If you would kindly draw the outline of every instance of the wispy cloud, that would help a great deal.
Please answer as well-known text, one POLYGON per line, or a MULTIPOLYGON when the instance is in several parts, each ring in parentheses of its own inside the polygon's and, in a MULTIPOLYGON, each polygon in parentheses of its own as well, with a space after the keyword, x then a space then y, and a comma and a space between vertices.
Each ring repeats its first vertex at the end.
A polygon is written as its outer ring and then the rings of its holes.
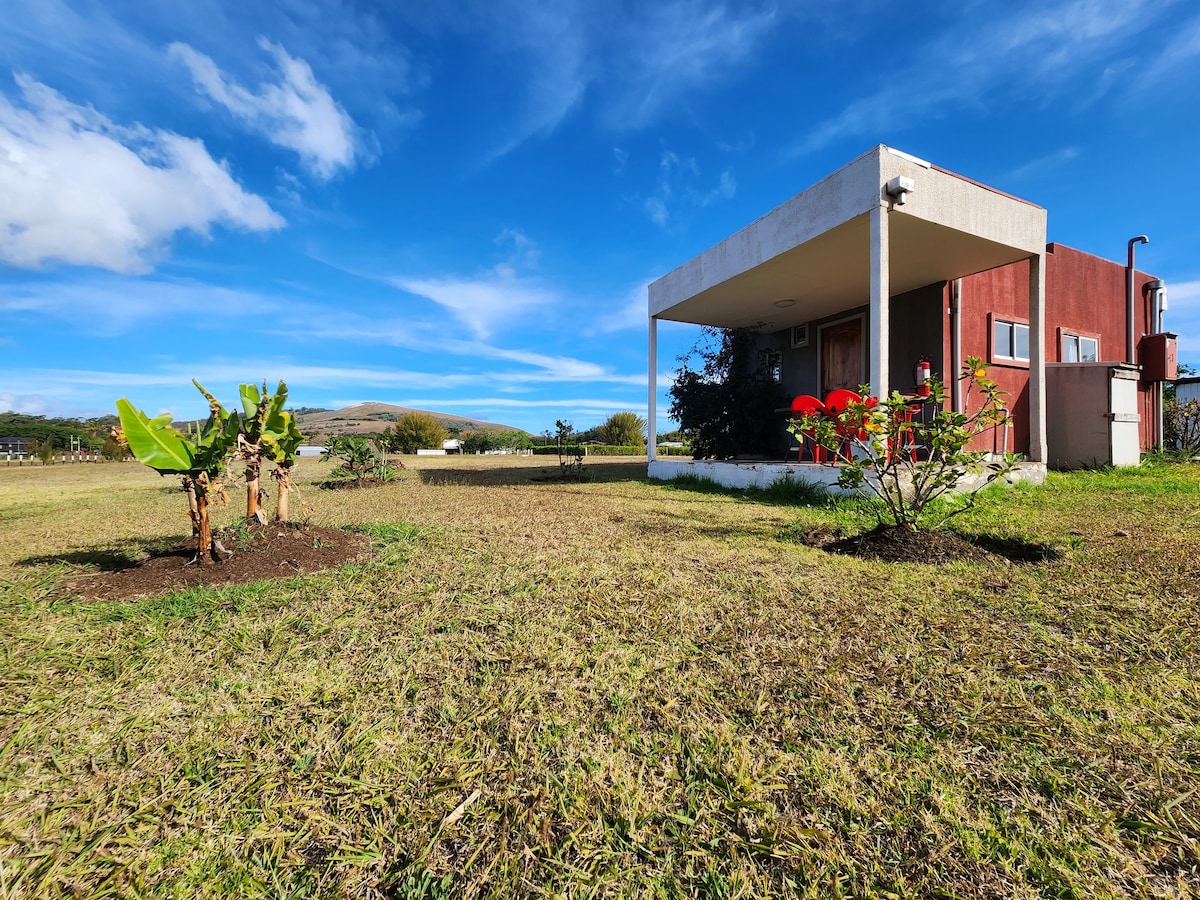
POLYGON ((274 58, 279 81, 262 84, 257 90, 248 89, 228 78, 211 58, 180 42, 172 43, 167 52, 188 67, 198 91, 206 95, 274 143, 296 152, 306 167, 320 178, 327 180, 340 170, 351 168, 361 151, 356 136, 356 127, 350 116, 333 98, 328 88, 317 80, 308 62, 291 57, 284 48, 265 39, 259 39, 259 46, 274 58))
POLYGON ((620 331, 640 329, 644 331, 647 327, 648 317, 648 288, 649 280, 638 284, 629 290, 621 304, 609 314, 599 316, 592 329, 592 333, 609 334, 620 331))
POLYGON ((1060 167, 1074 161, 1079 158, 1079 151, 1073 147, 1067 147, 1058 151, 1029 161, 1012 170, 1007 177, 1012 180, 1017 180, 1033 174, 1060 167))
POLYGON ((168 131, 118 126, 92 108, 74 104, 55 91, 26 76, 16 76, 24 104, 17 106, 0 94, 0 197, 0 261, 19 267, 37 267, 53 262, 96 266, 127 274, 149 272, 176 232, 186 229, 205 236, 215 222, 257 232, 282 228, 284 221, 261 197, 245 192, 222 163, 212 159, 201 142, 168 131))
POLYGON ((587 104, 605 127, 620 132, 643 129, 677 106, 689 92, 731 79, 756 60, 754 52, 778 18, 774 7, 746 10, 710 0, 687 0, 620 7, 597 0, 555 0, 546 3, 529 0, 497 0, 491 3, 448 8, 429 15, 447 29, 486 34, 491 48, 515 76, 505 133, 487 150, 483 163, 488 165, 531 139, 547 136, 587 104))
POLYGON ((702 171, 694 157, 682 158, 671 150, 661 154, 654 192, 643 201, 644 212, 658 226, 666 228, 671 224, 673 216, 681 209, 687 210, 704 208, 719 200, 730 200, 736 192, 736 181, 730 170, 723 171, 713 187, 704 189, 697 186, 702 171))
POLYGON ((201 282, 157 277, 129 280, 101 273, 77 278, 48 281, 38 280, 8 285, 0 298, 0 311, 12 317, 40 317, 66 324, 73 331, 96 337, 115 337, 149 321, 186 320, 195 324, 190 327, 225 327, 231 320, 243 317, 261 318, 288 305, 269 295, 201 282), (198 309, 209 313, 220 311, 220 316, 195 316, 198 309))
POLYGON ((502 265, 474 277, 410 278, 400 277, 389 280, 393 285, 407 292, 431 300, 449 311, 478 338, 484 339, 490 336, 501 323, 515 324, 535 310, 552 304, 556 296, 531 280, 520 277, 510 266, 502 265))
POLYGON ((1168 294, 1169 308, 1164 317, 1167 329, 1180 333, 1179 350, 1190 353, 1200 353, 1200 280, 1168 283, 1168 294))
POLYGON ((611 63, 603 78, 609 91, 604 116, 608 125, 618 130, 641 128, 655 120, 688 93, 734 76, 744 66, 753 62, 755 49, 768 34, 778 15, 771 6, 751 10, 703 0, 678 0, 674 2, 638 5, 639 14, 628 17, 611 35, 611 63))
POLYGON ((1180 27, 1173 29, 1164 44, 1148 55, 1137 67, 1131 82, 1132 93, 1136 94, 1147 89, 1177 77, 1180 70, 1200 58, 1200 13, 1180 27))
POLYGON ((386 278, 385 282, 404 291, 430 300, 447 310, 469 329, 477 339, 487 339, 503 324, 520 325, 523 316, 555 304, 561 297, 527 272, 537 267, 540 252, 538 246, 521 231, 509 228, 502 231, 494 242, 507 253, 504 261, 483 272, 471 275, 456 274, 437 277, 398 276, 386 278))
MULTIPOLYGON (((815 125, 796 142, 787 155, 798 156, 818 150, 842 138, 877 133, 880 124, 901 114, 907 122, 949 116, 964 105, 990 104, 999 92, 1011 93, 1015 85, 1037 90, 1043 99, 1067 91, 1072 80, 1147 26, 1164 5, 1147 0, 1065 0, 1056 4, 1024 4, 1003 17, 982 20, 972 7, 965 7, 964 19, 958 26, 949 28, 930 44, 913 43, 912 65, 889 74, 886 86, 849 104, 840 114, 815 125)), ((1022 93, 1020 102, 1030 102, 1030 97, 1022 93)))

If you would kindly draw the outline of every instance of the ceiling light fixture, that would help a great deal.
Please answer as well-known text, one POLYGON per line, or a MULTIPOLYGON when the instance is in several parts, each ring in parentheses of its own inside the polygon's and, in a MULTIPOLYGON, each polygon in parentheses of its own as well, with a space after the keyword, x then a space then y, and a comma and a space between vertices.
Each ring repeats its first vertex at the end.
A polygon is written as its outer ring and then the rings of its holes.
POLYGON ((797 302, 793 299, 781 299, 774 302, 774 304, 777 308, 784 309, 792 307, 797 302))

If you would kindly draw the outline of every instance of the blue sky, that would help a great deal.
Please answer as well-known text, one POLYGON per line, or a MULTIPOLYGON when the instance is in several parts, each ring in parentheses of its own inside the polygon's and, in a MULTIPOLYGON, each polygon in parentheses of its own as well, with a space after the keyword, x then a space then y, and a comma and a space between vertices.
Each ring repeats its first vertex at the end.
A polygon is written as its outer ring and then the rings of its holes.
MULTIPOLYGON (((206 410, 191 377, 232 402, 239 381, 286 380, 296 405, 336 407, 367 400, 446 411, 543 432, 562 417, 585 429, 621 409, 646 412, 646 285, 873 146, 882 142, 1047 207, 1050 239, 1121 261, 1129 236, 1149 234, 1137 262, 1170 284, 1168 327, 1182 334, 1180 360, 1200 365, 1200 268, 1195 207, 1200 140, 1200 5, 1191 0, 984 0, 737 3, 501 0, 372 3, 367 0, 188 0, 4 0, 0 39, 0 409, 67 416, 105 414, 122 395, 148 411, 198 417, 206 410)), ((660 385, 695 331, 667 324, 660 327, 660 385)))

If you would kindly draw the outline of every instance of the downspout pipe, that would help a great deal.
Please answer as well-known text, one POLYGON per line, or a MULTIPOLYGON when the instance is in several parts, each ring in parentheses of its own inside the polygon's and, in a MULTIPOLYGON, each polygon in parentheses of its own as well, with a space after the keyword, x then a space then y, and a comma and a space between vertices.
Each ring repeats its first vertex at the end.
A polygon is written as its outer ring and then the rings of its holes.
POLYGON ((1135 271, 1135 245, 1140 244, 1147 244, 1149 239, 1146 235, 1140 235, 1128 240, 1128 252, 1126 272, 1126 315, 1127 333, 1126 362, 1136 366, 1135 329, 1135 306, 1134 293, 1135 271))
POLYGON ((962 368, 961 347, 961 313, 962 279, 958 278, 951 283, 950 313, 951 321, 950 346, 950 376, 952 385, 951 398, 951 407, 953 412, 962 412, 962 402, 961 381, 958 376, 962 368))

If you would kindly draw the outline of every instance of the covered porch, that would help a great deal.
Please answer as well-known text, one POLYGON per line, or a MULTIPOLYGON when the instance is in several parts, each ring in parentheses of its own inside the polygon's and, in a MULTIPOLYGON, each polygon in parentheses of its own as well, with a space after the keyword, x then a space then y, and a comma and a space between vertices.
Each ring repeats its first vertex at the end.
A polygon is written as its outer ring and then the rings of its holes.
MULTIPOLYGON (((1030 461, 1043 470, 1046 456, 1044 317, 1046 210, 884 146, 879 145, 720 243, 652 283, 649 288, 649 422, 657 422, 657 323, 666 320, 725 328, 753 328, 785 350, 781 383, 794 393, 823 394, 830 386, 855 388, 865 382, 877 396, 911 388, 906 375, 919 348, 934 345, 947 384, 962 366, 953 285, 965 276, 1023 260, 1029 260, 1030 385, 1029 390, 1030 461)), ((773 481, 794 470, 807 480, 833 481, 815 473, 830 467, 743 461, 703 473, 731 486, 747 486, 767 473, 773 481)), ((653 426, 647 453, 650 477, 672 478, 685 460, 658 460, 653 426)), ((952 406, 963 400, 952 392, 952 406)))

